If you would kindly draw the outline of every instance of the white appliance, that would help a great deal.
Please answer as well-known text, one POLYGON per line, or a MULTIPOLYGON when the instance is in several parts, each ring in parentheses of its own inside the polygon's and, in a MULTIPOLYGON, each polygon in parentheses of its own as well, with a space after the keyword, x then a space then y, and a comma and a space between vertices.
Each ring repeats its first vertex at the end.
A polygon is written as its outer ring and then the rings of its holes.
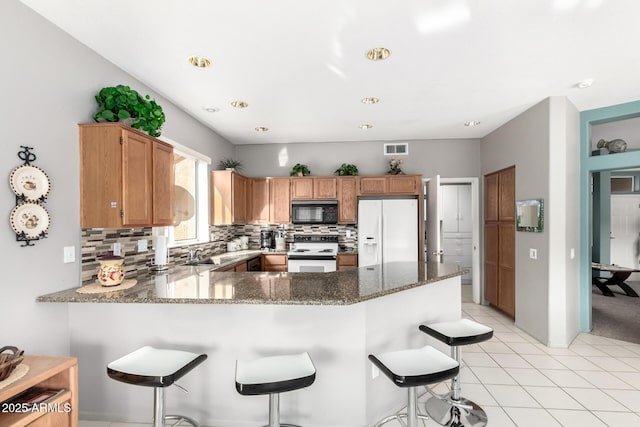
POLYGON ((337 256, 338 248, 338 235, 294 235, 294 247, 287 253, 288 259, 288 272, 329 272, 336 271, 337 256))
POLYGON ((360 200, 358 204, 358 267, 401 261, 418 261, 418 205, 416 199, 382 199, 380 200, 360 200))

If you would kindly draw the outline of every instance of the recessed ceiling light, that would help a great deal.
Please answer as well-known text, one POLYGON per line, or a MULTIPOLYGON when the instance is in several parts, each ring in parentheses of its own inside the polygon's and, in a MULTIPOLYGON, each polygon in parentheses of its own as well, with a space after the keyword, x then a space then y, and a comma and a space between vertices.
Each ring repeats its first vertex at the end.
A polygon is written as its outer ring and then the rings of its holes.
POLYGON ((379 98, 375 97, 366 97, 362 99, 361 102, 365 104, 374 104, 379 102, 380 101, 379 98))
POLYGON ((364 130, 369 129, 373 127, 373 125, 369 124, 363 124, 359 125, 359 128, 364 130))
POLYGON ((220 110, 216 107, 212 106, 204 106, 201 108, 207 112, 212 113, 217 112, 220 110))
POLYGON ((577 88, 582 89, 588 88, 591 87, 594 81, 593 79, 586 79, 577 83, 577 88))
POLYGON ((468 121, 464 123, 465 126, 470 127, 479 125, 481 122, 477 120, 471 120, 473 121, 468 121))
POLYGON ((260 126, 261 127, 255 127, 255 131, 260 132, 266 132, 270 129, 269 128, 260 126))
POLYGON ((387 58, 390 54, 391 53, 389 49, 383 47, 379 47, 377 48, 373 48, 369 50, 366 54, 367 58, 373 61, 383 60, 387 58))
POLYGON ((236 108, 246 108, 248 107, 248 103, 244 101, 234 101, 230 103, 230 105, 236 108))
POLYGON ((188 58, 188 62, 194 66, 200 68, 205 68, 210 66, 212 62, 208 59, 203 57, 195 56, 191 56, 188 58))

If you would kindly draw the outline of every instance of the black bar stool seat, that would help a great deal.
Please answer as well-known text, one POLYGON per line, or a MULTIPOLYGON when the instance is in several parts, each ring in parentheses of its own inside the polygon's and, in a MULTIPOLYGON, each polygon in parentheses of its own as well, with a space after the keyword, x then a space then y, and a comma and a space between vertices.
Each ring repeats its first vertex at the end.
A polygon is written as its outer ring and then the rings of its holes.
POLYGON ((188 417, 180 415, 165 415, 165 396, 164 389, 170 386, 205 360, 208 355, 169 349, 157 349, 150 346, 146 346, 111 362, 107 366, 107 373, 109 377, 115 380, 129 384, 154 388, 154 427, 160 427, 164 425, 164 421, 171 420, 183 420, 195 426, 199 426, 197 422, 188 417))

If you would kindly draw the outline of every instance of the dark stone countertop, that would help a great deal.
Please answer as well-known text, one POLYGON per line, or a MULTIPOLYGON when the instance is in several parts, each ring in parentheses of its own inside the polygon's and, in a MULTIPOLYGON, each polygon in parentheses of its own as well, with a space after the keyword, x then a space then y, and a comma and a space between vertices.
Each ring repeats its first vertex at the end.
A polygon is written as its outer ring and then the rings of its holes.
POLYGON ((90 303, 154 303, 211 304, 269 304, 292 305, 349 305, 465 274, 466 270, 460 270, 456 265, 448 264, 408 262, 395 262, 386 264, 326 273, 252 272, 217 272, 207 265, 173 267, 167 273, 146 275, 135 277, 138 283, 130 289, 100 294, 79 294, 74 288, 37 297, 37 302, 90 303))

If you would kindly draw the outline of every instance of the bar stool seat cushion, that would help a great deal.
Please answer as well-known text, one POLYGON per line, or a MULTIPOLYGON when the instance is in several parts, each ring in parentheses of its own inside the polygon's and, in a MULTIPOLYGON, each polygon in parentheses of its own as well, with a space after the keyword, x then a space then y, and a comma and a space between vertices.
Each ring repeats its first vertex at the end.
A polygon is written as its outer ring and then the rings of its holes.
POLYGON ((493 330, 489 327, 468 319, 461 319, 457 321, 435 323, 427 325, 420 325, 418 329, 451 346, 458 346, 479 343, 490 339, 493 335, 493 330))
POLYGON ((236 364, 236 390, 243 395, 256 395, 286 392, 310 386, 315 381, 316 371, 308 352, 292 355, 282 355, 266 357, 250 361, 244 361, 238 360, 236 364))
POLYGON ((154 387, 168 387, 206 359, 207 354, 198 354, 184 351, 167 349, 159 349, 149 346, 145 346, 112 362, 107 365, 107 373, 110 378, 123 382, 135 385, 154 387))
POLYGON ((458 374, 459 370, 459 366, 458 362, 429 345, 421 348, 397 351, 382 354, 377 356, 373 355, 369 355, 369 359, 390 379, 399 387, 413 387, 431 384, 452 378, 458 374))

